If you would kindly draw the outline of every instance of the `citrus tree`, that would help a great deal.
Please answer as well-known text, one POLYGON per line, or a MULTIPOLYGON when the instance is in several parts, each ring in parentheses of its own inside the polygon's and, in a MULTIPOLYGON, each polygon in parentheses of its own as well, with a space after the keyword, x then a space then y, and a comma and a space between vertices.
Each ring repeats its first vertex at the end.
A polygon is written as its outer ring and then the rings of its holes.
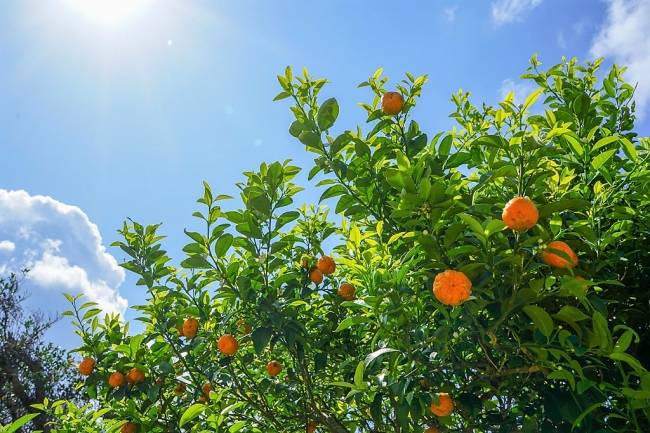
POLYGON ((467 91, 452 95, 454 129, 430 137, 415 122, 416 103, 428 78, 409 75, 389 91, 381 69, 359 86, 369 89, 369 103, 359 104, 368 114, 366 129, 339 127, 337 99, 318 100, 326 80, 294 75, 289 67, 279 80, 282 91, 275 100, 290 99, 295 120, 288 131, 316 157, 308 172, 341 219, 334 224, 323 207, 293 204, 300 187, 292 183, 300 170, 289 161, 262 164, 258 170, 244 173, 238 205, 206 184, 194 216, 203 222, 203 230, 187 232, 186 256, 177 269, 162 246, 160 226, 127 221, 119 232, 124 239, 115 243, 131 258, 121 265, 139 276, 138 284, 150 295, 147 305, 134 306, 147 330, 133 336, 115 315, 99 321, 97 306, 69 296, 83 356, 84 392, 99 400, 123 431, 308 432, 606 432, 649 431, 648 296, 643 284, 650 276, 648 226, 650 141, 634 134, 634 88, 622 80, 624 69, 614 65, 608 73, 599 72, 602 59, 580 66, 574 58, 542 71, 535 55, 524 78, 538 87, 518 105, 512 93, 496 106, 474 106, 467 91))

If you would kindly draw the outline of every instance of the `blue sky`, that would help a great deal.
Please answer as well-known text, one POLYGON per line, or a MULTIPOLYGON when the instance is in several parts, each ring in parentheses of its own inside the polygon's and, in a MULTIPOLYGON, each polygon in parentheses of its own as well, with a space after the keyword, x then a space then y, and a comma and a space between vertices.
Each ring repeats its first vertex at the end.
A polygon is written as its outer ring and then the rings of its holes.
MULTIPOLYGON (((371 102, 372 94, 356 86, 382 67, 394 85, 407 71, 417 75, 430 74, 421 102, 412 114, 430 136, 451 128, 449 96, 460 88, 472 91, 474 103, 495 104, 512 89, 521 100, 534 88, 518 79, 535 52, 546 68, 561 61, 561 55, 590 61, 600 56, 628 67, 627 80, 640 83, 636 94, 640 118, 636 127, 641 136, 649 135, 648 110, 650 98, 650 25, 650 3, 642 0, 464 0, 435 1, 335 0, 327 2, 290 1, 52 0, 7 0, 0 3, 0 276, 27 266, 33 269, 23 286, 33 293, 28 305, 61 312, 68 307, 60 292, 83 293, 109 311, 126 312, 127 321, 135 316, 126 306, 144 302, 145 294, 117 264, 124 259, 120 250, 109 246, 127 216, 143 224, 163 222, 166 248, 178 263, 186 240, 182 230, 200 228, 192 216, 205 179, 216 193, 236 195, 234 183, 242 179, 241 172, 257 168, 261 162, 290 159, 302 167, 309 167, 311 158, 286 130, 292 120, 287 101, 271 102, 280 89, 276 77, 289 64, 297 71, 306 66, 312 75, 331 80, 321 99, 335 95, 342 109, 336 128, 349 129, 366 120, 358 101, 371 102)), ((68 349, 79 343, 64 319, 47 336, 68 349)), ((303 176, 300 181, 307 189, 298 199, 313 204, 319 195, 303 176)))

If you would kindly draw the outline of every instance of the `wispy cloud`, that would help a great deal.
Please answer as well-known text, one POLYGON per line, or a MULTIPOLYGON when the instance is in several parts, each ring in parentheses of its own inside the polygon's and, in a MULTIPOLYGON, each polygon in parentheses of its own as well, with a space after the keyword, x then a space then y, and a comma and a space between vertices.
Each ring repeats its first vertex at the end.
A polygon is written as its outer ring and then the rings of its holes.
POLYGON ((113 256, 106 252, 98 227, 89 220, 87 216, 80 208, 62 203, 50 197, 37 195, 31 197, 26 191, 9 191, 0 189, 0 238, 6 239, 0 242, 0 251, 6 251, 0 257, 0 274, 4 276, 10 272, 16 273, 25 268, 30 269, 28 277, 33 289, 65 291, 72 294, 84 293, 90 301, 97 302, 104 312, 125 313, 128 301, 119 295, 117 288, 124 280, 125 274, 113 256))
POLYGON ((516 21, 522 21, 525 15, 540 4, 543 0, 499 0, 491 4, 491 8, 492 16, 495 26, 498 26, 516 21))
POLYGON ((567 44, 562 31, 559 31, 557 37, 557 43, 560 48, 565 49, 567 48, 567 44))
POLYGON ((639 117, 643 118, 650 99, 650 83, 647 78, 650 67, 650 28, 650 3, 646 0, 608 0, 608 7, 605 21, 597 35, 593 39, 589 54, 594 57, 604 57, 628 68, 624 76, 631 85, 639 84, 635 96, 639 117))
POLYGON ((516 82, 509 78, 502 81, 501 86, 498 91, 499 96, 502 101, 510 92, 514 92, 514 100, 515 104, 519 104, 524 102, 527 96, 537 89, 536 85, 529 82, 516 82))
POLYGON ((455 19, 455 13, 457 9, 457 7, 455 6, 453 7, 448 7, 444 8, 444 13, 448 21, 453 22, 455 19))

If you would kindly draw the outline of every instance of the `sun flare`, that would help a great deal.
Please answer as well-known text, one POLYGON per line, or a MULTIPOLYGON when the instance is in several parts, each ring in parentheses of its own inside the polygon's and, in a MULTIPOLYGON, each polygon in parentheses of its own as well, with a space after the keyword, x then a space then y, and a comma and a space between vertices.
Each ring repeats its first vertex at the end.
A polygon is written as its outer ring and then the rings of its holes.
POLYGON ((122 23, 145 9, 153 0, 64 0, 68 5, 85 18, 98 24, 108 27, 122 23))

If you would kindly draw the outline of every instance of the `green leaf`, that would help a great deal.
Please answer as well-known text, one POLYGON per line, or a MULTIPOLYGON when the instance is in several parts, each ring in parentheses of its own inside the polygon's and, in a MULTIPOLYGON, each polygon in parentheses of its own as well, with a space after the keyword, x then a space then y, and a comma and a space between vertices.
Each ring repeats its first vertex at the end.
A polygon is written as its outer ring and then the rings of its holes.
POLYGON ((594 170, 597 170, 611 158, 617 151, 617 149, 610 149, 600 154, 591 161, 591 165, 594 170))
POLYGON ((410 193, 416 193, 416 189, 415 184, 409 174, 400 170, 392 168, 388 168, 385 173, 385 176, 389 184, 400 191, 403 189, 410 193))
POLYGON ((272 335, 272 330, 267 327, 257 327, 251 335, 256 353, 259 355, 266 347, 272 335))
POLYGON ((182 427, 189 422, 200 415, 206 409, 206 405, 197 403, 189 407, 182 415, 179 423, 179 427, 182 427))
POLYGON ((523 106, 524 110, 528 109, 528 108, 534 104, 534 103, 542 93, 544 90, 543 88, 539 88, 529 95, 524 102, 523 106))
POLYGON ((472 231, 482 236, 484 235, 484 230, 481 224, 476 219, 471 216, 467 214, 459 214, 459 217, 470 227, 472 231))
POLYGON ((284 92, 281 92, 277 95, 274 97, 272 101, 276 101, 281 100, 287 98, 291 96, 289 93, 282 91, 284 92))
POLYGON ((229 249, 233 245, 234 238, 232 234, 226 233, 219 238, 216 242, 214 249, 215 249, 215 255, 219 258, 224 257, 229 249))
POLYGON ((619 337, 614 347, 613 351, 621 353, 625 352, 631 343, 633 338, 635 334, 633 330, 627 330, 619 337))
POLYGON ((362 316, 352 316, 354 317, 349 317, 342 321, 339 325, 334 332, 340 332, 345 329, 347 329, 352 326, 357 325, 361 323, 374 323, 374 320, 368 317, 362 316))
POLYGON ((577 155, 582 156, 584 153, 584 149, 578 138, 573 137, 571 134, 566 134, 561 137, 569 144, 572 149, 577 155))
POLYGON ((537 306, 533 305, 528 305, 523 308, 524 312, 531 318, 535 326, 542 334, 548 338, 553 332, 553 321, 550 315, 543 309, 537 306))
POLYGON ((329 129, 333 125, 337 118, 339 113, 339 107, 338 103, 335 98, 330 98, 323 103, 320 108, 317 115, 317 120, 320 130, 324 131, 329 129))
POLYGON ((596 143, 594 145, 591 149, 590 153, 593 153, 600 148, 617 141, 622 137, 616 136, 607 136, 602 138, 596 143))
POLYGON ((391 348, 382 348, 373 352, 366 357, 363 363, 366 368, 374 359, 387 353, 395 352, 399 352, 399 350, 391 348))
POLYGON ((229 430, 230 433, 234 433, 242 429, 249 421, 243 420, 237 422, 230 427, 229 430))
POLYGON ((594 332, 599 340, 599 347, 607 352, 611 352, 613 344, 611 334, 609 330, 607 321, 603 315, 599 311, 594 311, 592 318, 592 324, 594 332))
POLYGON ((641 373, 645 370, 638 360, 630 355, 623 353, 614 352, 608 355, 611 359, 623 361, 632 367, 637 373, 641 373))
POLYGON ((608 96, 612 97, 610 98, 615 98, 616 96, 616 92, 612 83, 613 82, 606 77, 603 80, 603 86, 608 96))
POLYGON ((591 206, 591 202, 586 200, 578 199, 566 199, 547 204, 539 208, 539 217, 545 217, 551 215, 552 213, 559 212, 570 209, 576 210, 591 206))
POLYGON ((331 382, 327 384, 333 386, 339 386, 348 388, 353 389, 357 389, 357 387, 356 385, 345 382, 331 382))
POLYGON ((311 131, 302 131, 299 136, 299 141, 309 147, 319 149, 322 147, 321 139, 319 135, 311 131))
POLYGON ((453 140, 453 137, 450 135, 446 135, 443 139, 440 144, 438 150, 438 154, 443 157, 445 158, 449 156, 453 140))
POLYGON ((627 157, 629 159, 632 161, 636 160, 638 156, 637 150, 634 146, 628 139, 623 137, 622 139, 621 137, 621 142, 623 145, 623 151, 627 157))
POLYGON ((568 381, 570 385, 572 390, 575 390, 575 379, 574 375, 570 372, 564 369, 561 370, 558 370, 554 371, 547 375, 548 380, 549 379, 553 379, 564 380, 568 381))
POLYGON ((14 422, 9 426, 7 431, 8 433, 12 433, 16 431, 25 424, 30 421, 36 417, 40 415, 40 413, 34 413, 26 415, 25 415, 21 417, 14 422))
POLYGON ((357 366, 354 377, 354 382, 357 387, 362 387, 366 385, 363 379, 364 372, 365 370, 365 366, 363 361, 360 361, 357 366))
POLYGON ((181 262, 181 267, 188 269, 203 269, 211 267, 208 261, 203 257, 199 255, 195 256, 192 256, 188 258, 181 262))

